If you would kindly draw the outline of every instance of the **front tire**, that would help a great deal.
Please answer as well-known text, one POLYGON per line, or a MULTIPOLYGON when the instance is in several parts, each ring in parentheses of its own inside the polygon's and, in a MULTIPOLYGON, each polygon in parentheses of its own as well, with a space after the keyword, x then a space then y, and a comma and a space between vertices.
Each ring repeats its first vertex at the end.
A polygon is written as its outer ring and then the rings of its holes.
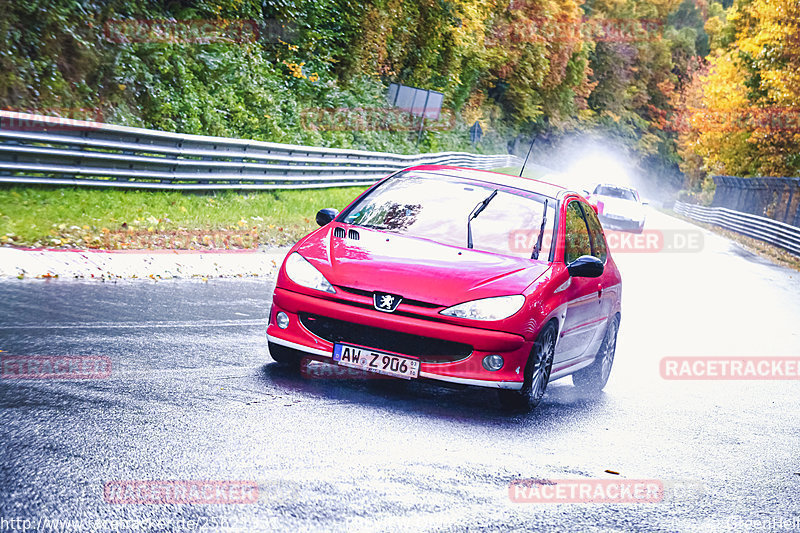
POLYGON ((613 319, 609 322, 604 338, 593 363, 573 374, 573 384, 577 387, 587 392, 600 392, 605 386, 609 378, 614 359, 618 331, 620 319, 619 315, 615 315, 613 319))
POLYGON ((504 410, 514 412, 527 412, 534 408, 540 403, 549 381, 553 360, 557 335, 557 328, 555 322, 551 321, 540 331, 525 368, 525 378, 522 389, 518 391, 512 390, 498 390, 500 403, 504 410))
POLYGON ((295 369, 299 369, 303 355, 301 352, 272 342, 268 342, 268 348, 271 358, 280 365, 295 369))

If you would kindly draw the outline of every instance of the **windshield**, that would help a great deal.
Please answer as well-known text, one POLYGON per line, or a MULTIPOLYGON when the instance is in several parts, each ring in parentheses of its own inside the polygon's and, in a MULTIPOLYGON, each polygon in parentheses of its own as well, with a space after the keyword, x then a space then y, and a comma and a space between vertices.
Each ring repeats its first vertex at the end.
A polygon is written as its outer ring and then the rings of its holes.
POLYGON ((619 187, 599 186, 595 189, 594 194, 606 196, 614 198, 618 198, 626 200, 636 201, 636 198, 633 192, 629 189, 619 187))
POLYGON ((531 257, 541 227, 546 199, 548 213, 539 258, 545 260, 549 257, 556 201, 531 192, 460 178, 435 174, 403 173, 390 178, 357 202, 345 213, 342 221, 346 223, 430 240, 443 244, 467 248, 468 238, 468 218, 475 208, 496 190, 498 192, 471 223, 473 249, 522 257, 531 257))

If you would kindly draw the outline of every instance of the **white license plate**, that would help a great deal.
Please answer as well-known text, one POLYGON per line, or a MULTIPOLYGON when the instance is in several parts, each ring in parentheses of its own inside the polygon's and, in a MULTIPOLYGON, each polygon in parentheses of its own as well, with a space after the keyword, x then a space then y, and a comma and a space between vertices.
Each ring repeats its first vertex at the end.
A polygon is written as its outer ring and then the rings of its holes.
POLYGON ((372 350, 368 348, 334 343, 333 360, 340 365, 404 379, 418 378, 419 360, 394 354, 372 350))

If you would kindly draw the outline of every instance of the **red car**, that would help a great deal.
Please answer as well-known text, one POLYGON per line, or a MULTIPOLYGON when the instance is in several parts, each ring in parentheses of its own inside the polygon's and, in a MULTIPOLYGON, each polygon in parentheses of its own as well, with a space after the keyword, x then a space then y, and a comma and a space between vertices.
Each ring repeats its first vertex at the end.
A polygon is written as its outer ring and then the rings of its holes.
POLYGON ((426 379, 498 389, 501 405, 512 410, 528 410, 540 402, 548 382, 572 374, 575 386, 596 391, 605 387, 613 361, 621 309, 621 276, 608 250, 598 216, 583 197, 560 186, 531 179, 456 167, 427 165, 409 168, 386 178, 367 190, 341 213, 325 208, 316 215, 321 228, 306 236, 291 249, 279 272, 267 332, 270 355, 279 363, 298 366, 303 357, 405 379, 426 379))

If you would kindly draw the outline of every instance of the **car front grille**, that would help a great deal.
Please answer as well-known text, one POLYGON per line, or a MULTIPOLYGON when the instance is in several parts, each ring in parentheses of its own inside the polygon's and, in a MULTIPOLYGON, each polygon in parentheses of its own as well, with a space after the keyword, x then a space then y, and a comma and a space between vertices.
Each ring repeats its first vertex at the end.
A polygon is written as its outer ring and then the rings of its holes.
POLYGON ((431 363, 439 363, 454 362, 466 359, 471 354, 473 349, 470 345, 428 337, 419 336, 385 329, 372 327, 306 313, 300 313, 300 321, 305 328, 315 335, 332 343, 349 343, 366 347, 419 357, 422 362, 431 363))
MULTIPOLYGON (((441 305, 433 303, 410 299, 403 298, 402 303, 417 307, 430 308, 432 309, 442 307, 441 305)), ((374 294, 372 291, 337 285, 337 288, 342 289, 343 291, 372 299, 374 294)))

